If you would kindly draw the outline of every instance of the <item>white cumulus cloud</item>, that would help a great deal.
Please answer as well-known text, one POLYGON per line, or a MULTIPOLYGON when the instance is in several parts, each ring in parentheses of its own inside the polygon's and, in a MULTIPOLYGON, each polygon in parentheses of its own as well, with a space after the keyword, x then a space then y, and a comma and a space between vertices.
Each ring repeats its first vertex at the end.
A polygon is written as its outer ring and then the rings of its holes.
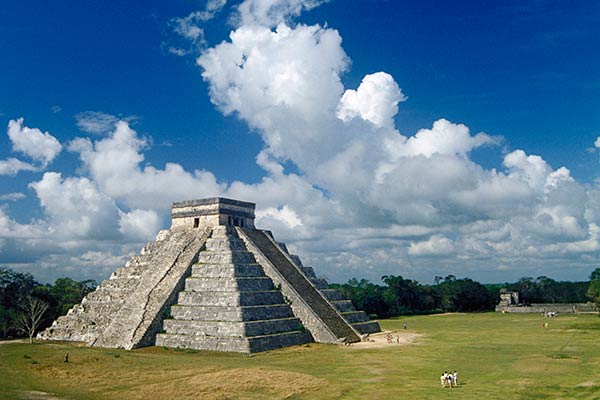
POLYGON ((398 108, 398 103, 407 100, 398 85, 394 80, 391 75, 383 72, 379 72, 374 74, 366 75, 357 90, 347 89, 340 100, 336 116, 345 121, 358 117, 371 122, 377 126, 392 128, 394 124, 393 117, 397 114, 398 108))
POLYGON ((7 133, 12 144, 13 150, 24 154, 36 161, 40 162, 45 166, 49 164, 62 150, 62 146, 56 138, 47 132, 43 132, 36 128, 30 128, 23 125, 23 117, 16 120, 10 120, 8 126, 7 133))

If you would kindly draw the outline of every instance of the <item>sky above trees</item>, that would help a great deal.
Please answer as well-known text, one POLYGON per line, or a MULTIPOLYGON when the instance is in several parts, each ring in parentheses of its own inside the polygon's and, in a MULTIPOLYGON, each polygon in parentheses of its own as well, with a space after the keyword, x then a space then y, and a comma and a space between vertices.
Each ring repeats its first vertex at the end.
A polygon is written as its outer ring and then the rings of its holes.
POLYGON ((509 2, 505 3, 283 0, 134 1, 116 6, 105 2, 68 1, 57 4, 33 0, 0 5, 0 50, 0 122, 7 129, 0 136, 0 263, 44 281, 67 275, 75 279, 102 279, 169 224, 170 202, 203 197, 224 196, 257 203, 257 227, 268 229, 318 271, 337 283, 354 276, 379 281, 384 274, 428 281, 434 276, 469 276, 482 282, 511 281, 523 276, 550 276, 556 279, 584 280, 598 264, 600 245, 600 191, 598 173, 600 138, 600 6, 595 2, 509 2))

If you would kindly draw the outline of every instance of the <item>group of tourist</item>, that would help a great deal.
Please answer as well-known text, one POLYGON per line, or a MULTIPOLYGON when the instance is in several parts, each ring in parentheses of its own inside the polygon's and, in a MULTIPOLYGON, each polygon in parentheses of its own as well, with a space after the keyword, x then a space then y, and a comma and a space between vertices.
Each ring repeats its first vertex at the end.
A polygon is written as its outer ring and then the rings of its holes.
MULTIPOLYGON (((386 339, 387 343, 394 343, 394 337, 391 333, 387 333, 389 334, 386 334, 386 339)), ((398 334, 396 337, 396 343, 400 343, 400 338, 398 334)))
POLYGON ((458 387, 458 374, 456 370, 452 373, 446 371, 441 375, 440 380, 442 388, 450 387, 458 387))

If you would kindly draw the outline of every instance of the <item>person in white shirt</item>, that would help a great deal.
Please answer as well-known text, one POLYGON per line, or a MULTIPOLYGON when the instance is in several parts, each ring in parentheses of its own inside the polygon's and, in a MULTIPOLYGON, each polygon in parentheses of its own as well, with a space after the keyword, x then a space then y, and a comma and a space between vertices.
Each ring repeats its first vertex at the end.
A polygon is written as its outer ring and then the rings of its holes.
POLYGON ((453 384, 456 388, 458 385, 458 374, 456 370, 455 370, 453 374, 453 384))

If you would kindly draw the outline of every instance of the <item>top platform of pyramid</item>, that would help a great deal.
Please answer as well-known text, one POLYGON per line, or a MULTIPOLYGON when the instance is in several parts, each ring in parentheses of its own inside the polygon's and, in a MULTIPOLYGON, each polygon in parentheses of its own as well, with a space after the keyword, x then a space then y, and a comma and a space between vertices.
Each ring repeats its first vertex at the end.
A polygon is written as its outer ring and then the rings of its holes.
POLYGON ((220 226, 236 226, 254 229, 255 207, 254 203, 219 197, 210 198, 177 202, 173 203, 172 208, 172 224, 171 228, 204 228, 220 226))

